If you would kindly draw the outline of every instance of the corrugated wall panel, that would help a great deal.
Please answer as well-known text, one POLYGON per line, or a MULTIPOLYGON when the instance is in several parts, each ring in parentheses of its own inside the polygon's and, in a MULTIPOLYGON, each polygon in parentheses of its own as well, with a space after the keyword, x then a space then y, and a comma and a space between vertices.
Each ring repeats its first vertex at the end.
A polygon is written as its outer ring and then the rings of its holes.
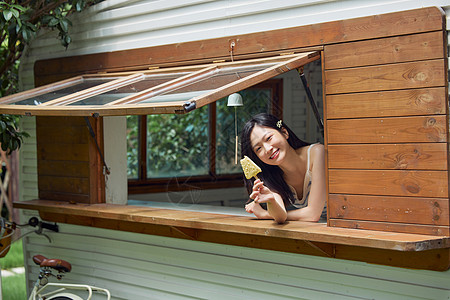
MULTIPOLYGON (((362 263, 277 252, 167 238, 68 225, 60 225, 61 232, 50 235, 52 241, 51 245, 44 237, 34 235, 27 238, 27 257, 31 258, 34 254, 43 253, 48 257, 62 258, 71 262, 74 270, 66 276, 65 282, 84 282, 110 289, 115 299, 185 299, 189 298, 212 299, 447 299, 450 295, 447 273, 441 273, 426 271, 416 271, 400 272, 398 268, 384 267, 362 263)), ((28 264, 28 271, 32 271, 33 276, 37 276, 37 268, 28 264)))
POLYGON ((21 78, 24 90, 33 87, 33 66, 35 60, 40 59, 113 51, 198 40, 284 28, 384 13, 428 6, 449 6, 448 1, 442 0, 425 1, 411 0, 395 1, 391 0, 377 1, 340 1, 336 0, 280 1, 263 0, 223 1, 129 1, 129 6, 117 6, 117 1, 105 1, 74 17, 73 22, 77 26, 72 26, 70 31, 74 40, 67 50, 62 47, 56 37, 57 33, 52 31, 41 34, 39 38, 33 42, 23 58, 21 78))
MULTIPOLYGON (((450 272, 438 272, 411 270, 374 265, 355 262, 212 244, 74 226, 61 225, 62 233, 52 235, 54 242, 49 245, 44 237, 28 236, 25 248, 28 264, 33 254, 40 253, 50 256, 65 258, 73 263, 74 271, 68 276, 67 281, 85 282, 109 288, 115 295, 114 299, 185 299, 195 297, 213 299, 272 299, 280 298, 336 299, 450 299, 449 283, 450 272)), ((112 0, 103 2, 80 15, 75 16, 71 30, 74 41, 67 50, 60 46, 55 32, 43 33, 27 50, 21 64, 21 85, 23 90, 33 87, 33 66, 36 59, 41 59, 137 48, 248 33, 324 22, 431 6, 442 6, 447 15, 447 28, 450 28, 450 5, 448 0, 420 1, 416 0, 354 1, 323 0, 295 1, 252 1, 248 0, 224 1, 129 1, 112 0)), ((20 199, 25 200, 37 198, 36 158, 35 140, 28 139, 22 149, 20 199)), ((295 102, 296 110, 288 117, 300 127, 307 121, 296 119, 299 114, 303 114, 306 107, 295 102)), ((295 78, 285 78, 292 89, 284 93, 285 98, 298 99, 295 78)), ((24 128, 34 136, 34 118, 24 117, 22 123, 24 128)), ((34 279, 37 275, 37 267, 28 265, 34 279)), ((284 106, 292 108, 294 103, 288 102, 284 106)))
POLYGON ((19 167, 20 172, 19 179, 19 200, 32 200, 37 198, 38 191, 37 188, 37 155, 36 146, 35 123, 35 117, 21 117, 21 128, 25 131, 30 134, 30 137, 24 139, 24 142, 20 150, 20 154, 19 167))

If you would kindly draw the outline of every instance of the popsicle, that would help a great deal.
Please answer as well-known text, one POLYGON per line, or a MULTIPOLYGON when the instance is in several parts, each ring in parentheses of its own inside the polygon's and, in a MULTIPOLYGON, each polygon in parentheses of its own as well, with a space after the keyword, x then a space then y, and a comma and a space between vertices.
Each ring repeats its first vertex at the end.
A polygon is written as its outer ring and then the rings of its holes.
POLYGON ((258 179, 257 174, 261 172, 262 172, 261 168, 250 159, 249 157, 245 156, 244 157, 244 158, 240 160, 240 162, 246 178, 249 179, 253 177, 254 177, 257 179, 258 179))

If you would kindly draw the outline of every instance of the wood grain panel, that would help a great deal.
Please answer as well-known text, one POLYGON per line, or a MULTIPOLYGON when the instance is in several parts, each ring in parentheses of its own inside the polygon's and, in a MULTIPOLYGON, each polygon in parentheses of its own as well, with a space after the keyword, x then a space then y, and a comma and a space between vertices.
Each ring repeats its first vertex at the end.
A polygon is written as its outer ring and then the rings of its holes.
POLYGON ((406 169, 429 170, 447 170, 447 143, 422 143, 420 144, 362 144, 340 145, 328 145, 328 167, 332 169, 334 168, 343 169, 406 169))
POLYGON ((89 144, 47 144, 39 142, 37 147, 38 149, 38 159, 41 160, 53 161, 58 160, 89 161, 89 144))
POLYGON ((77 203, 78 204, 89 204, 91 199, 89 195, 87 194, 75 194, 64 192, 57 192, 53 191, 39 190, 39 198, 42 199, 49 199, 49 201, 64 201, 73 204, 77 203))
POLYGON ((407 35, 388 38, 368 40, 330 45, 325 46, 324 51, 325 69, 333 69, 394 63, 422 60, 436 59, 445 57, 444 48, 444 36, 442 31, 428 33, 407 35))
MULTIPOLYGON (((95 203, 104 199, 104 177, 102 173, 101 159, 94 141, 89 132, 85 119, 81 117, 36 117, 36 126, 38 167, 38 183, 39 197, 54 200, 85 203, 95 203)), ((89 118, 101 149, 103 148, 102 122, 99 118, 89 118)))
POLYGON ((45 161, 47 162, 40 161, 39 166, 39 174, 49 176, 65 176, 69 175, 75 177, 89 177, 89 163, 86 161, 45 161))
POLYGON ((105 175, 107 172, 106 167, 103 163, 104 152, 103 117, 95 118, 90 117, 89 120, 95 137, 89 137, 89 162, 90 166, 89 175, 89 185, 90 193, 89 191, 90 201, 91 204, 98 203, 105 203, 105 179, 106 181, 105 175))
POLYGON ((327 120, 327 136, 329 144, 340 143, 406 143, 447 142, 447 120, 445 115, 436 115, 432 116, 403 117, 393 118, 377 118, 361 119, 327 120))
POLYGON ((442 271, 449 269, 450 255, 450 249, 440 250, 432 250, 420 252, 411 252, 389 251, 374 249, 369 249, 365 247, 349 247, 345 245, 335 247, 336 257, 343 259, 349 259, 381 264, 390 265, 393 261, 397 267, 412 269, 424 269, 442 271))
POLYGON ((355 195, 329 194, 329 198, 328 213, 330 218, 386 222, 399 223, 409 223, 429 225, 449 226, 449 199, 429 198, 405 197, 373 196, 355 195))
POLYGON ((435 7, 398 12, 324 23, 271 31, 182 43, 121 51, 85 55, 44 60, 36 62, 34 70, 36 86, 73 76, 75 74, 90 72, 145 69, 151 66, 162 66, 170 63, 180 65, 191 64, 196 61, 201 62, 223 59, 230 60, 230 42, 235 41, 234 55, 236 59, 249 54, 261 54, 273 51, 284 51, 298 48, 311 47, 328 44, 391 36, 402 35, 440 30, 445 30, 444 14, 442 10, 435 7), (60 78, 54 76, 59 73, 60 78))
POLYGON ((327 95, 325 103, 327 110, 326 119, 351 118, 378 117, 401 116, 422 115, 445 114, 447 97, 445 87, 438 88, 416 89, 389 91, 379 91, 375 92, 327 95))
POLYGON ((403 89, 407 89, 444 86, 448 84, 445 80, 447 71, 444 58, 437 60, 421 61, 402 63, 363 67, 325 71, 325 88, 326 94, 332 94, 388 90, 403 89))
POLYGON ((46 176, 40 175, 38 180, 38 184, 39 190, 71 194, 84 194, 89 195, 89 179, 81 177, 72 177, 66 176, 68 177, 58 176, 46 176))
POLYGON ((87 144, 89 136, 89 132, 88 128, 85 123, 84 126, 59 126, 56 124, 51 127, 47 127, 39 133, 39 142, 45 144, 53 143, 54 144, 74 144, 72 143, 81 144, 87 144))
POLYGON ((448 171, 413 171, 405 170, 401 171, 397 170, 349 170, 331 169, 327 171, 329 175, 328 190, 330 194, 349 194, 372 195, 395 196, 405 196, 448 198, 448 171))
POLYGON ((376 222, 372 221, 356 220, 334 219, 330 219, 329 223, 331 227, 336 227, 354 229, 371 230, 387 232, 395 232, 413 234, 433 235, 438 236, 446 236, 450 235, 450 231, 448 226, 443 226, 423 225, 403 223, 376 222))
POLYGON ((86 123, 84 119, 82 118, 76 118, 68 116, 47 116, 43 117, 37 117, 36 120, 36 127, 43 128, 45 128, 45 130, 49 130, 50 128, 59 127, 57 128, 66 127, 86 127, 86 123))

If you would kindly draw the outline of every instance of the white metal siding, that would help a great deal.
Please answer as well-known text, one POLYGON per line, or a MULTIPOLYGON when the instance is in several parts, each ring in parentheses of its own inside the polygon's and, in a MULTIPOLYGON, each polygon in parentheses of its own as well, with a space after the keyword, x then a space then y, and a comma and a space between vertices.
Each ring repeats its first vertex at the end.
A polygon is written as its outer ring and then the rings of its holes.
MULTIPOLYGON (((65 259, 72 263, 72 272, 67 275, 64 282, 87 283, 109 289, 116 299, 313 299, 450 299, 450 290, 448 272, 415 271, 342 260, 332 259, 200 242, 68 225, 61 224, 59 233, 51 234, 52 244, 46 238, 33 235, 27 238, 27 257, 41 253, 49 257, 65 259)), ((38 270, 29 259, 30 265, 26 265, 32 278, 36 278, 38 270)))
POLYGON ((35 125, 35 117, 21 117, 21 129, 25 131, 30 134, 30 137, 24 139, 24 142, 20 150, 19 171, 20 169, 19 180, 19 200, 31 200, 36 199, 38 194, 37 181, 37 157, 35 125))
MULTIPOLYGON (((109 288, 116 299, 184 299, 188 298, 223 299, 406 299, 450 299, 450 272, 422 271, 388 267, 355 262, 213 244, 66 225, 61 224, 61 233, 51 235, 54 241, 51 245, 42 237, 31 236, 26 239, 25 250, 29 265, 33 254, 41 253, 47 256, 64 258, 73 263, 73 272, 68 276, 67 281, 85 282, 109 288)), ((442 6, 447 13, 447 24, 450 13, 450 0, 436 0, 426 1, 410 0, 398 1, 392 0, 368 1, 309 0, 297 1, 288 0, 266 1, 245 0, 211 1, 190 0, 180 1, 127 1, 111 0, 100 3, 74 18, 71 30, 74 41, 66 51, 59 44, 55 32, 43 33, 27 50, 21 64, 21 82, 23 89, 33 88, 33 64, 39 59, 121 50, 197 40, 298 26, 429 6, 442 6)), ((20 200, 37 198, 36 160, 35 138, 29 138, 21 150, 20 200)), ((23 117, 22 127, 34 135, 34 118, 23 117)), ((298 82, 285 78, 292 88, 292 101, 299 101, 295 94, 299 92, 298 82)), ((286 103, 299 108, 298 115, 308 108, 301 104, 286 103)), ((300 127, 303 123, 296 124, 298 116, 294 113, 286 117, 300 127)), ((32 278, 36 278, 36 267, 28 265, 32 278)))
POLYGON ((429 6, 440 6, 447 10, 450 9, 450 0, 431 0, 427 1, 411 0, 381 0, 377 1, 365 0, 296 0, 234 0, 212 1, 199 0, 171 1, 166 0, 154 1, 127 1, 107 0, 73 17, 73 26, 69 29, 74 40, 66 51, 56 38, 57 32, 51 31, 41 34, 28 50, 22 60, 21 78, 24 90, 33 87, 33 67, 35 60, 42 59, 114 51, 205 39, 285 28, 385 13, 429 6))

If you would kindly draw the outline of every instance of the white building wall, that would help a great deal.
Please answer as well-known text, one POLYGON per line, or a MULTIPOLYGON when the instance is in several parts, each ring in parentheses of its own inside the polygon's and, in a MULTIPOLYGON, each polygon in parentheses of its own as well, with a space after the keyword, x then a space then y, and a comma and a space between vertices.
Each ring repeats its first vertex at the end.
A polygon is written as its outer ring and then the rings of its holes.
MULTIPOLYGON (((109 288, 117 299, 182 299, 195 297, 209 299, 290 299, 450 299, 450 272, 421 271, 373 265, 356 262, 213 244, 73 226, 61 224, 61 233, 52 235, 53 243, 49 245, 45 238, 30 236, 24 241, 27 264, 31 263, 32 254, 40 253, 69 260, 74 264, 74 270, 68 277, 68 281, 85 282, 109 288)), ((210 1, 193 0, 177 1, 129 1, 109 0, 101 3, 74 17, 71 32, 74 41, 67 50, 60 46, 55 32, 44 32, 26 51, 21 63, 21 85, 23 90, 33 88, 33 68, 35 60, 146 47, 292 27, 431 6, 441 6, 446 12, 449 25, 450 0, 381 0, 377 1, 361 0, 277 0, 244 0, 210 1)), ((21 152, 20 199, 27 200, 37 198, 36 155, 35 137, 26 140, 21 152)), ((301 83, 292 77, 285 79, 285 89, 291 88, 292 102, 285 101, 285 111, 292 111, 285 120, 300 130, 307 121, 297 118, 308 108, 301 96, 301 83)), ((21 126, 34 136, 34 117, 23 117, 21 126)), ((32 278, 36 277, 36 267, 27 266, 32 278)))
MULTIPOLYGON (((109 289, 114 299, 140 300, 145 299, 222 299, 227 300, 234 299, 257 300, 270 299, 387 299, 391 300, 402 299, 406 300, 423 299, 450 299, 449 272, 441 272, 409 270, 350 261, 231 246, 92 228, 60 224, 60 233, 49 234, 52 244, 43 236, 29 235, 26 241, 27 257, 37 254, 44 254, 48 257, 64 259, 72 263, 72 272, 67 274, 63 282, 87 282, 92 285, 109 289)), ((38 269, 29 258, 26 267, 31 278, 37 278, 38 269)))

